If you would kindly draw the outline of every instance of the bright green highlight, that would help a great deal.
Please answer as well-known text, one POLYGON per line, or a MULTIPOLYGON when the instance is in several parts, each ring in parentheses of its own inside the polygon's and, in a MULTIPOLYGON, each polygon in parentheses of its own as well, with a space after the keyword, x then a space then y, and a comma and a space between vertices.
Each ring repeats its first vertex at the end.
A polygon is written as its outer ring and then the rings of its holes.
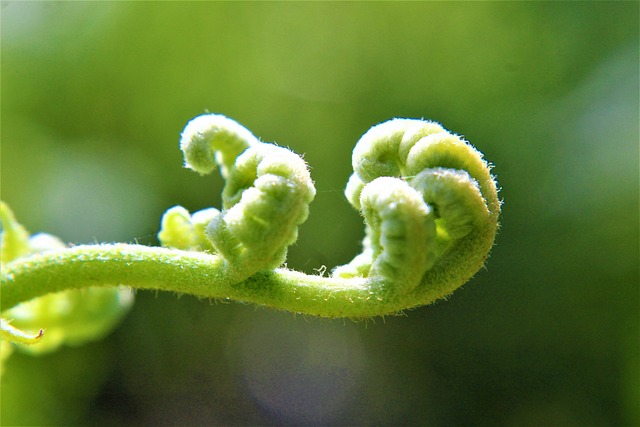
POLYGON ((19 344, 28 345, 34 344, 38 343, 43 336, 45 332, 41 329, 37 334, 30 334, 20 330, 12 326, 9 322, 4 319, 0 319, 0 332, 2 339, 11 342, 19 344))

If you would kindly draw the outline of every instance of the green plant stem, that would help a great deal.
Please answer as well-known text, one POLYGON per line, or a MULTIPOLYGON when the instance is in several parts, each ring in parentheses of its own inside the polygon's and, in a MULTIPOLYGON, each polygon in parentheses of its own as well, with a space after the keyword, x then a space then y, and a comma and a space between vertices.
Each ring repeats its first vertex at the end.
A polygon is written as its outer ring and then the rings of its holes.
POLYGON ((126 244, 86 245, 36 254, 4 265, 1 276, 1 297, 0 311, 4 311, 18 304, 53 292, 97 286, 112 286, 125 285, 137 289, 154 289, 212 299, 229 299, 263 305, 268 307, 324 317, 342 317, 359 318, 390 314, 419 305, 428 304, 448 294, 465 282, 483 265, 486 254, 492 245, 497 221, 490 221, 483 227, 462 239, 444 255, 437 266, 427 272, 418 288, 406 294, 395 292, 393 287, 372 279, 324 277, 306 274, 283 268, 260 272, 238 283, 223 257, 206 253, 126 244))

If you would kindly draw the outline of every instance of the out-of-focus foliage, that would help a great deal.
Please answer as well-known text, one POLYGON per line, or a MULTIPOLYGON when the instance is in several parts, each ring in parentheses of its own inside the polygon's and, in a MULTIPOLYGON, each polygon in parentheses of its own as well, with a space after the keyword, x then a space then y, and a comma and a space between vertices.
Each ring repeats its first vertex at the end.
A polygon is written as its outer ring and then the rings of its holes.
POLYGON ((180 425, 313 424, 568 426, 638 425, 638 417, 638 287, 638 2, 311 3, 5 2, 1 5, 2 195, 28 229, 48 231, 71 242, 134 241, 153 245, 162 212, 177 203, 193 210, 220 205, 221 180, 184 171, 178 145, 179 133, 189 119, 206 111, 222 113, 239 121, 261 137, 304 153, 319 191, 297 245, 291 248, 287 265, 306 271, 343 264, 357 251, 364 227, 341 193, 350 172, 350 152, 358 137, 372 125, 395 116, 430 118, 465 136, 494 163, 505 203, 502 230, 486 269, 450 300, 397 317, 359 323, 311 319, 234 304, 211 303, 165 294, 139 293, 135 308, 117 332, 100 342, 39 357, 15 354, 6 362, 2 385, 2 424, 180 425))

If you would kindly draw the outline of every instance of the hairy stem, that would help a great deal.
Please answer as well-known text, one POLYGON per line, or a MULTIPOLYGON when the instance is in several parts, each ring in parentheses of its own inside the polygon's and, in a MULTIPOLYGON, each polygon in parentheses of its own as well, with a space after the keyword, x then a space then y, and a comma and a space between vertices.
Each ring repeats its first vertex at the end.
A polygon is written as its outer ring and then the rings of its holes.
POLYGON ((468 258, 474 253, 486 253, 493 242, 494 227, 489 222, 483 233, 475 232, 459 242, 458 250, 452 251, 424 276, 421 285, 412 292, 402 295, 387 292, 380 281, 362 278, 320 277, 282 268, 258 273, 237 284, 234 277, 227 275, 223 257, 206 253, 126 244, 104 245, 87 245, 37 254, 9 263, 2 268, 0 290, 2 296, 0 311, 5 311, 20 303, 54 292, 98 286, 111 286, 126 285, 136 289, 153 289, 193 295, 201 298, 237 300, 289 311, 325 317, 342 317, 359 318, 390 314, 406 309, 430 303, 450 293, 471 277, 484 263, 484 255, 468 258))

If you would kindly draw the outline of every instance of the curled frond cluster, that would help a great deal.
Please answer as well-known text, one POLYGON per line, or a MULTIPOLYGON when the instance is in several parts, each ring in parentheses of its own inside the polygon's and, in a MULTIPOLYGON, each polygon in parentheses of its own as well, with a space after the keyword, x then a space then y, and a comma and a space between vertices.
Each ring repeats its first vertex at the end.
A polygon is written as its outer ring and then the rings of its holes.
POLYGON ((495 179, 481 153, 460 137, 449 132, 435 122, 411 119, 394 119, 375 126, 363 135, 353 151, 353 173, 344 192, 348 200, 364 217, 365 229, 362 252, 347 264, 334 269, 331 276, 309 275, 282 267, 288 249, 297 239, 299 225, 307 218, 315 190, 308 168, 301 157, 285 148, 261 141, 242 125, 222 115, 208 114, 191 119, 182 133, 180 144, 186 167, 204 175, 218 169, 225 182, 220 209, 207 208, 192 214, 176 205, 165 213, 158 237, 164 248, 125 244, 84 245, 69 247, 51 236, 31 237, 15 220, 6 206, 2 204, 2 233, 1 314, 13 323, 2 321, 2 336, 10 341, 25 343, 45 341, 52 331, 61 330, 59 342, 77 343, 106 332, 131 304, 117 285, 177 292, 207 298, 231 299, 316 316, 359 318, 391 314, 443 298, 468 281, 484 264, 497 232, 500 207, 495 179), (45 339, 40 338, 39 328, 45 328, 45 339), (83 289, 72 294, 70 289, 83 289))
MULTIPOLYGON (((308 206, 315 192, 307 167, 300 157, 286 149, 261 142, 244 127, 223 116, 208 113, 190 121, 183 132, 180 146, 184 154, 185 166, 204 174, 218 168, 225 181, 222 210, 211 208, 190 215, 182 206, 173 208, 165 215, 159 236, 163 245, 182 249, 206 251, 222 258, 226 277, 245 291, 239 298, 309 313, 332 316, 354 316, 381 314, 431 302, 450 293, 469 279, 483 264, 495 236, 500 207, 495 181, 482 154, 461 138, 434 122, 414 119, 394 119, 375 126, 363 135, 354 149, 352 162, 354 171, 344 192, 351 205, 362 213, 365 224, 363 251, 348 264, 335 268, 331 277, 319 282, 309 276, 297 276, 296 298, 299 302, 301 290, 316 290, 319 296, 307 304, 282 302, 283 289, 278 289, 279 302, 267 301, 240 282, 259 272, 273 270, 285 261, 287 247, 297 238, 297 226, 308 216, 308 206), (331 308, 336 302, 349 300, 350 307, 331 308)), ((290 279, 289 270, 277 269, 277 277, 290 279)))

